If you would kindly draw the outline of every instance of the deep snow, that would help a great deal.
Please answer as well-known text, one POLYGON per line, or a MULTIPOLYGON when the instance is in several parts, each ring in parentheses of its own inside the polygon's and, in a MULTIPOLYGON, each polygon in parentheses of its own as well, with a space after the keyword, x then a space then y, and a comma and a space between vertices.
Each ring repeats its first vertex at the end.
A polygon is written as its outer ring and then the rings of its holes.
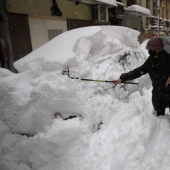
POLYGON ((69 79, 67 75, 63 75, 62 71, 67 70, 67 66, 69 67, 70 75, 74 77, 109 80, 113 80, 119 77, 121 73, 126 72, 139 66, 145 61, 147 57, 145 52, 138 42, 137 39, 139 32, 123 27, 102 26, 104 27, 91 27, 76 29, 62 34, 28 55, 13 64, 20 73, 16 74, 4 69, 0 69, 0 164, 1 170, 91 170, 169 170, 170 164, 170 139, 169 116, 159 117, 154 117, 151 101, 151 89, 150 82, 147 76, 133 81, 140 82, 140 86, 132 85, 117 85, 114 89, 112 83, 101 83, 91 82, 69 79), (70 115, 75 117, 71 119, 68 119, 70 115))

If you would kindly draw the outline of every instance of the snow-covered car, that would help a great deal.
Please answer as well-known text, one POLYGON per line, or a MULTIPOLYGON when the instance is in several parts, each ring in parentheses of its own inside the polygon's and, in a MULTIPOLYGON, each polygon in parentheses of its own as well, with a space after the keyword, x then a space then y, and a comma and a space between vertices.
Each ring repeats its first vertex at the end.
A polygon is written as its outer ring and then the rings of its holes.
MULTIPOLYGON (((0 167, 4 170, 67 170, 126 170, 133 169, 137 170, 152 169, 159 169, 169 167, 169 141, 170 136, 161 129, 165 129, 169 130, 169 125, 166 119, 158 119, 152 115, 151 92, 151 88, 146 89, 144 83, 140 86, 124 84, 118 85, 114 88, 114 83, 110 82, 107 83, 98 81, 85 81, 80 79, 104 80, 111 81, 118 78, 123 72, 127 72, 143 64, 147 57, 144 53, 138 41, 139 32, 125 27, 111 26, 96 26, 72 30, 64 33, 51 40, 51 41, 14 63, 14 66, 18 71, 17 75, 5 69, 0 69, 0 167), (165 138, 163 141, 157 140, 163 136, 165 138), (159 160, 167 162, 163 165, 159 160)), ((138 80, 133 80, 136 82, 146 82, 142 77, 138 80)))

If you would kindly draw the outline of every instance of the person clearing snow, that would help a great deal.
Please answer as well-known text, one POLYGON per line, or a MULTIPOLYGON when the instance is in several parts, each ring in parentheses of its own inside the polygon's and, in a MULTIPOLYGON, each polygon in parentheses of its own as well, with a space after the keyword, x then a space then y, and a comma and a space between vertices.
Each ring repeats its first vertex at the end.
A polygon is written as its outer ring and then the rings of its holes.
POLYGON ((143 65, 137 68, 130 72, 121 74, 120 78, 112 81, 116 84, 119 84, 125 81, 135 79, 147 73, 148 73, 151 79, 153 87, 152 94, 152 103, 155 110, 157 114, 157 116, 164 116, 165 114, 165 108, 170 108, 170 54, 165 51, 163 42, 160 38, 156 37, 152 37, 147 43, 146 48, 148 52, 150 55, 143 65))

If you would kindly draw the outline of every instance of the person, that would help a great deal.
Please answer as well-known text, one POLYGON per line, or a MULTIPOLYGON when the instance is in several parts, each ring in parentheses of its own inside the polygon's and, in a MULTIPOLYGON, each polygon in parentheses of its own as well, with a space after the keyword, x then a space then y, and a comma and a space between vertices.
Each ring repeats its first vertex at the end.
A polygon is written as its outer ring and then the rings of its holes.
POLYGON ((151 79, 153 88, 152 91, 152 102, 154 109, 156 112, 157 116, 164 116, 165 114, 165 110, 168 106, 170 109, 170 54, 169 54, 164 50, 164 46, 163 42, 160 38, 156 37, 152 37, 147 43, 146 48, 148 51, 149 55, 148 59, 144 62, 144 64, 137 68, 127 73, 123 73, 118 80, 113 80, 114 84, 119 84, 129 80, 132 80, 137 78, 148 73, 151 79))

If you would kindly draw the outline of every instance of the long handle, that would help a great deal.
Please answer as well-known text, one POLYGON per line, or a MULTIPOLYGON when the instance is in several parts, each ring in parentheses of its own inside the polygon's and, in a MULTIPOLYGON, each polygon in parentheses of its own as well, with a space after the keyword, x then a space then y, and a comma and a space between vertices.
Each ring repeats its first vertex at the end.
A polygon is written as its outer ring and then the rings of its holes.
POLYGON ((88 79, 84 79, 78 78, 70 77, 68 78, 74 79, 78 79, 83 81, 87 81, 100 82, 112 82, 113 84, 113 81, 100 80, 88 79))
MULTIPOLYGON (((62 74, 65 75, 63 74, 67 73, 68 77, 72 79, 78 79, 83 81, 87 81, 100 82, 113 83, 115 82, 106 80, 101 80, 87 79, 83 79, 76 77, 78 78, 74 77, 71 77, 69 73, 69 68, 67 71, 63 71, 62 74)), ((127 82, 123 82, 121 83, 128 84, 137 84, 137 85, 140 83, 127 82)))
MULTIPOLYGON (((101 80, 88 79, 84 79, 71 77, 69 78, 74 79, 78 79, 83 81, 87 81, 100 82, 106 82, 107 84, 107 82, 111 83, 115 83, 113 81, 101 80)), ((139 83, 127 82, 123 82, 121 83, 128 84, 137 84, 139 83)))

